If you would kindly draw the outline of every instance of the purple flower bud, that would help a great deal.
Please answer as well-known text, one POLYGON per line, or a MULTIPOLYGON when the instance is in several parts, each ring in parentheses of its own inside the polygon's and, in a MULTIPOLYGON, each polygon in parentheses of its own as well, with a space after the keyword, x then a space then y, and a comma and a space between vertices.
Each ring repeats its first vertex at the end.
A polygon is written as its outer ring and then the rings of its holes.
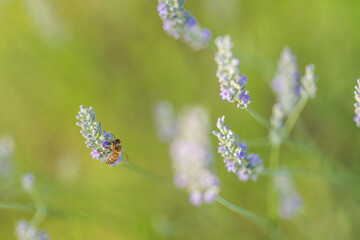
POLYGON ((222 89, 221 93, 220 91, 220 95, 222 99, 222 100, 226 100, 230 101, 231 99, 231 93, 226 89, 222 89))
POLYGON ((238 176, 240 181, 248 181, 249 177, 248 173, 246 173, 246 172, 241 170, 241 171, 238 172, 238 176))
POLYGON ((158 12, 161 17, 166 16, 168 12, 167 9, 167 8, 165 4, 159 4, 158 8, 157 9, 158 12))
POLYGON ((103 149, 104 148, 107 148, 109 144, 109 141, 104 141, 102 144, 103 149))
POLYGON ((240 85, 245 85, 247 82, 247 77, 243 75, 240 75, 239 80, 238 81, 240 85))
POLYGON ((237 158, 240 160, 245 158, 246 154, 246 152, 242 150, 237 154, 237 158))
POLYGON ((202 31, 202 35, 204 39, 208 40, 211 39, 211 35, 212 37, 211 32, 211 31, 207 29, 203 29, 202 31))
POLYGON ((191 28, 194 27, 197 23, 196 19, 192 16, 190 16, 187 21, 188 28, 189 27, 191 28))
POLYGON ((100 159, 100 152, 96 151, 98 150, 94 150, 89 154, 91 155, 93 159, 100 159))
POLYGON ((171 21, 167 20, 166 19, 163 23, 163 29, 166 31, 170 31, 172 27, 171 21))
POLYGON ((202 196, 200 192, 196 191, 197 192, 192 192, 190 195, 190 202, 195 206, 200 206, 202 203, 202 196))
POLYGON ((246 92, 242 92, 240 98, 240 99, 243 103, 247 103, 251 101, 250 98, 250 97, 246 92))

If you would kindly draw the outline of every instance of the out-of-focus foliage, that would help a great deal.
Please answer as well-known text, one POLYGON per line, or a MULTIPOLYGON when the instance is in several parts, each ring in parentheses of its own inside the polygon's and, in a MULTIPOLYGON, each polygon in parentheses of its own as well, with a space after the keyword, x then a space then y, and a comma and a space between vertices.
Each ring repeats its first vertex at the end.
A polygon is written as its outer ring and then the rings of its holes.
MULTIPOLYGON (((253 223, 218 204, 207 205, 197 208, 190 205, 185 196, 181 198, 177 193, 142 179, 124 167, 109 168, 92 158, 75 123, 79 105, 93 106, 104 127, 121 139, 132 162, 172 180, 171 163, 167 145, 158 141, 152 118, 153 105, 159 100, 165 99, 173 102, 176 111, 189 104, 202 104, 210 111, 213 130, 218 116, 225 115, 233 130, 246 139, 266 136, 268 131, 260 126, 244 111, 220 99, 214 59, 215 46, 196 52, 165 34, 157 10, 157 0, 120 1, 0 0, 0 134, 14 136, 15 147, 12 159, 12 175, 5 180, 0 179, 0 202, 32 203, 28 196, 21 192, 20 177, 23 173, 33 172, 37 180, 38 189, 49 209, 48 215, 40 227, 48 232, 52 239, 265 239, 266 235, 253 223)), ((306 64, 314 62, 319 79, 316 99, 309 102, 292 134, 309 145, 284 145, 281 149, 281 164, 308 170, 297 170, 293 177, 303 202, 302 213, 291 220, 280 222, 284 233, 290 239, 358 239, 360 235, 358 224, 360 219, 359 192, 360 131, 353 122, 354 84, 360 73, 360 2, 355 0, 274 1, 226 0, 188 1, 184 5, 214 36, 230 34, 234 43, 234 53, 241 61, 241 68, 248 78, 247 88, 251 90, 252 108, 269 118, 274 100, 271 91, 271 81, 275 75, 277 59, 284 46, 289 46, 298 58, 299 69, 304 69, 306 64)), ((221 181, 221 194, 231 202, 261 215, 266 215, 266 176, 260 176, 257 182, 240 182, 224 169, 221 157, 217 155, 215 167, 221 181)), ((14 239, 15 221, 31 218, 32 213, 0 209, 0 239, 14 239)), ((268 161, 269 147, 258 147, 255 152, 260 153, 266 167, 268 161)), ((212 144, 216 147, 216 136, 212 144)))

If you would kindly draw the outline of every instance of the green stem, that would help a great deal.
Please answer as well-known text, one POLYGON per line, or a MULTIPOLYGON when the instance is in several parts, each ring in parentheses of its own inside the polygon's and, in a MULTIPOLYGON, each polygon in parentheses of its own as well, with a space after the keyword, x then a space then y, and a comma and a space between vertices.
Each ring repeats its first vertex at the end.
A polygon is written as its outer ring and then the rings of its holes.
MULTIPOLYGON (((277 190, 276 192, 274 177, 270 177, 272 178, 269 178, 267 193, 268 209, 268 217, 272 223, 276 226, 278 222, 277 201, 277 190)), ((269 167, 271 169, 277 169, 279 165, 279 147, 281 146, 272 145, 271 148, 270 158, 269 167)))
POLYGON ((247 147, 258 147, 267 146, 269 145, 269 141, 268 137, 261 137, 263 138, 250 139, 248 140, 244 139, 243 141, 246 143, 247 147))
POLYGON ((295 107, 294 111, 292 111, 292 112, 287 119, 284 126, 285 130, 285 139, 289 136, 295 124, 299 117, 307 102, 308 98, 302 97, 299 101, 295 107))
POLYGON ((46 216, 46 206, 42 199, 42 198, 37 189, 36 186, 33 186, 33 188, 30 194, 32 198, 36 208, 36 211, 32 219, 31 218, 31 223, 36 227, 38 227, 45 218, 46 216))
POLYGON ((29 212, 34 212, 35 208, 33 206, 19 203, 6 203, 2 202, 1 204, 0 202, 0 208, 3 209, 15 210, 29 212))
POLYGON ((128 162, 122 165, 139 176, 143 178, 144 180, 152 182, 155 184, 161 185, 162 187, 166 188, 170 189, 168 188, 174 189, 173 185, 169 183, 167 178, 158 174, 151 172, 147 170, 132 163, 128 162))
MULTIPOLYGON (((170 188, 175 189, 172 184, 168 184, 168 180, 164 177, 148 171, 142 168, 131 163, 127 163, 129 164, 124 164, 124 166, 133 172, 137 174, 146 180, 148 180, 167 188, 170 188)), ((217 199, 218 202, 236 212, 251 219, 262 227, 267 228, 268 224, 267 220, 245 209, 243 209, 230 203, 220 196, 218 196, 217 199)))
POLYGON ((246 110, 251 116, 263 126, 268 129, 270 129, 270 124, 268 120, 260 114, 256 112, 256 111, 249 107, 247 107, 246 110))
POLYGON ((217 201, 221 204, 225 206, 235 212, 252 220, 256 223, 262 227, 266 229, 267 228, 269 224, 267 220, 264 218, 252 212, 232 204, 219 195, 218 197, 217 195, 217 201))

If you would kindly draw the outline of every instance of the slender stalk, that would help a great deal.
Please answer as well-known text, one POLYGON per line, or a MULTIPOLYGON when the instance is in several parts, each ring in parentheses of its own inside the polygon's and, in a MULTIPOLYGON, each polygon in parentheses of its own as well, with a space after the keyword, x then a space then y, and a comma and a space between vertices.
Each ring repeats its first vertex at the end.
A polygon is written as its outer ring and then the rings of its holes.
MULTIPOLYGON (((128 164, 124 164, 124 166, 133 172, 137 174, 146 180, 150 180, 152 182, 160 185, 167 188, 172 187, 170 188, 175 189, 172 184, 168 184, 168 180, 164 177, 151 172, 144 169, 131 163, 126 163, 128 164)), ((252 212, 242 208, 230 203, 220 196, 218 196, 217 199, 218 202, 225 206, 241 215, 245 216, 251 219, 256 223, 262 227, 267 228, 269 224, 268 224, 267 220, 260 216, 252 212)))
POLYGON ((43 221, 46 216, 46 206, 43 200, 36 187, 37 186, 34 186, 30 194, 32 198, 36 208, 36 211, 32 219, 31 220, 32 224, 36 227, 38 227, 42 221, 43 221))
POLYGON ((174 189, 173 185, 169 183, 169 180, 165 177, 155 173, 149 171, 141 167, 129 162, 126 162, 126 163, 122 165, 134 173, 143 178, 144 180, 149 181, 168 189, 174 189))
POLYGON ((217 202, 218 202, 223 205, 235 212, 252 220, 256 223, 262 227, 266 229, 267 228, 269 224, 267 220, 264 218, 252 212, 245 209, 239 207, 233 204, 232 204, 219 195, 218 197, 217 195, 217 202))
MULTIPOLYGON (((268 208, 268 217, 270 220, 274 225, 276 228, 279 218, 278 220, 277 205, 277 192, 275 188, 275 185, 274 176, 270 178, 269 179, 267 192, 268 208)), ((270 158, 269 167, 271 169, 277 169, 279 165, 279 147, 281 146, 272 145, 271 148, 270 158)))
POLYGON ((265 117, 258 113, 256 111, 249 107, 247 107, 246 110, 251 116, 263 126, 268 129, 270 129, 270 124, 269 122, 265 117))
POLYGON ((285 139, 289 136, 295 124, 299 117, 307 102, 308 98, 302 97, 299 101, 295 107, 294 111, 292 111, 292 112, 287 119, 284 126, 285 130, 285 139))
POLYGON ((243 140, 249 148, 250 147, 257 147, 268 146, 270 144, 269 141, 268 137, 263 137, 261 138, 251 139, 247 140, 243 140))
POLYGON ((16 210, 21 211, 30 212, 34 212, 35 210, 35 208, 33 206, 19 203, 7 203, 1 202, 0 205, 0 209, 16 210))

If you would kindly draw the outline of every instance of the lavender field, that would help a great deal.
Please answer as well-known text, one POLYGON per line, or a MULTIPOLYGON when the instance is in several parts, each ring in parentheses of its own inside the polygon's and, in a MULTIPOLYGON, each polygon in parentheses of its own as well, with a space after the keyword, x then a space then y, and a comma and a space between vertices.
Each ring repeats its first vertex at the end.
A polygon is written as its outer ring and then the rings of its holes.
POLYGON ((0 239, 36 240, 59 239, 73 240, 208 239, 252 239, 336 240, 359 239, 360 204, 360 75, 360 2, 354 0, 274 1, 226 0, 218 1, 152 0, 121 1, 0 0, 0 239))

